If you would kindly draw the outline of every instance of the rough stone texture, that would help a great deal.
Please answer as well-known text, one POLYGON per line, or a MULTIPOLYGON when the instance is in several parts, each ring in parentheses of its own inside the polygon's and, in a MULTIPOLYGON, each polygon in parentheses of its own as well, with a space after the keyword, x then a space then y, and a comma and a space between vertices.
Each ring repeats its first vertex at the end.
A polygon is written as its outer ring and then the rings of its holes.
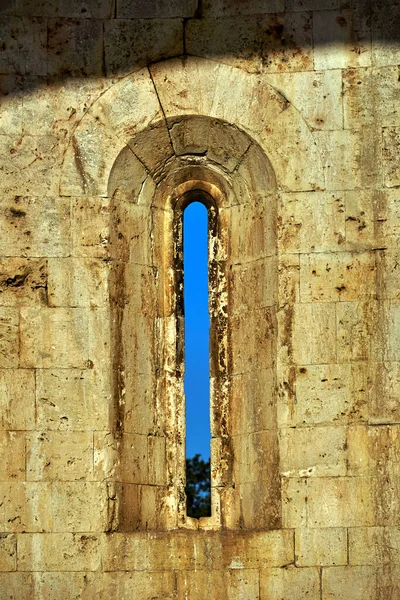
POLYGON ((149 2, 142 0, 2 0, 0 12, 0 598, 6 600, 175 599, 179 600, 395 600, 400 597, 400 470, 400 172, 399 3, 334 0, 181 0, 149 2), (179 202, 200 193, 219 210, 210 239, 212 517, 196 521, 185 516, 184 417, 179 202))

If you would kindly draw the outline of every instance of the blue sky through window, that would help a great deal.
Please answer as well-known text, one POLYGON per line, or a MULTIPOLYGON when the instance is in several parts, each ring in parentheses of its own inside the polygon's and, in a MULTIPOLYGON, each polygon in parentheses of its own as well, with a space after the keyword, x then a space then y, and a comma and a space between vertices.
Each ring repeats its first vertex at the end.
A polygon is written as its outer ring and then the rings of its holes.
POLYGON ((186 400, 186 456, 190 458, 199 452, 206 461, 210 456, 210 382, 209 359, 209 330, 210 326, 208 308, 208 215, 206 207, 198 202, 193 202, 184 211, 183 225, 184 231, 184 299, 185 321, 185 373, 184 384, 186 400))

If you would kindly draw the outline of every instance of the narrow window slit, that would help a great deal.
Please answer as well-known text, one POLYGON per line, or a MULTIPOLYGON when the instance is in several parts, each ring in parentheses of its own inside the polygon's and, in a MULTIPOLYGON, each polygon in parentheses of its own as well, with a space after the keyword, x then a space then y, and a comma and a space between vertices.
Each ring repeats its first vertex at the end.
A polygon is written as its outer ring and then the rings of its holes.
POLYGON ((200 202, 194 201, 183 210, 183 266, 184 276, 183 280, 184 316, 184 385, 186 404, 186 484, 187 516, 197 518, 211 516, 210 448, 210 326, 208 282, 209 278, 208 257, 208 209, 200 202))

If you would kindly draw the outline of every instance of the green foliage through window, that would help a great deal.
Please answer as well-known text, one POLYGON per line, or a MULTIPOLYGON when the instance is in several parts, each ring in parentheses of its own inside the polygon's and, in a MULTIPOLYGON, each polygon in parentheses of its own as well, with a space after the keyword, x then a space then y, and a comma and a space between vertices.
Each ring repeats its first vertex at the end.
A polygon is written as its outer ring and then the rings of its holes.
POLYGON ((187 516, 197 518, 211 516, 211 493, 210 470, 210 460, 206 461, 200 458, 200 454, 196 454, 191 458, 186 458, 186 487, 185 489, 187 501, 187 516))

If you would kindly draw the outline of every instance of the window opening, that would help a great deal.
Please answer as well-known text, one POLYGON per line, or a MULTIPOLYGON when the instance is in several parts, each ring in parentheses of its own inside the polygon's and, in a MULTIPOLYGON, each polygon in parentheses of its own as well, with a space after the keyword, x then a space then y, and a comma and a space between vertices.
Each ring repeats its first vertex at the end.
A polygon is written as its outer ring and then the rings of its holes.
POLYGON ((186 483, 187 515, 195 518, 211 516, 210 446, 210 327, 208 281, 208 210, 202 203, 195 201, 188 205, 183 212, 183 236, 184 338, 184 385, 186 404, 186 483))

